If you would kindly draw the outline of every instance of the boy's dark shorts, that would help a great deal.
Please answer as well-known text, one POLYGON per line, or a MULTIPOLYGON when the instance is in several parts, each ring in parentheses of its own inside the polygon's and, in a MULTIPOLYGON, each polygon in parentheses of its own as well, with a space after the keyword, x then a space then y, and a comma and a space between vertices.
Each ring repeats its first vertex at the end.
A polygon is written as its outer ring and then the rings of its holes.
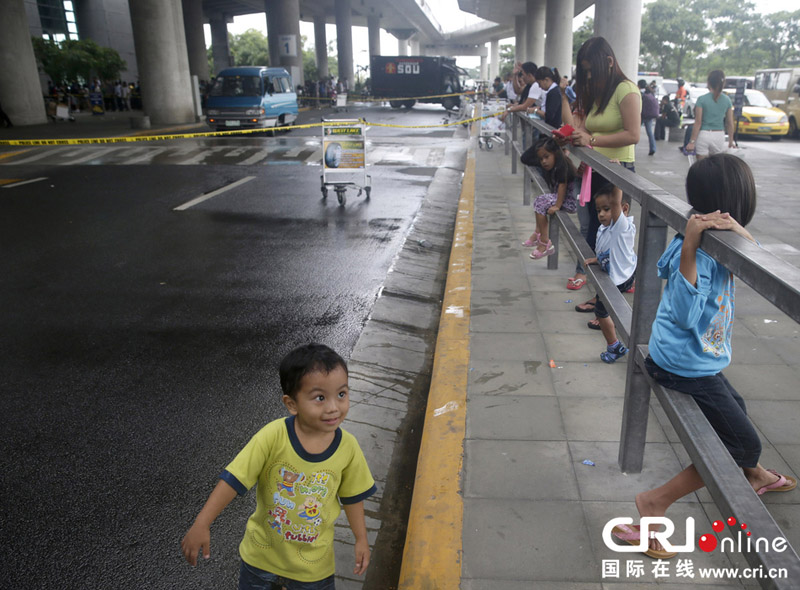
POLYGON ((334 574, 325 579, 314 582, 301 582, 294 580, 288 579, 260 569, 241 561, 239 583, 238 590, 279 590, 284 587, 287 590, 335 590, 334 574))
MULTIPOLYGON (((595 316, 598 318, 606 318, 610 316, 604 305, 601 298, 598 296, 595 306, 595 316)), ((617 286, 618 290, 623 293, 629 289, 632 285, 634 281, 635 277, 635 272, 623 283, 617 286)))

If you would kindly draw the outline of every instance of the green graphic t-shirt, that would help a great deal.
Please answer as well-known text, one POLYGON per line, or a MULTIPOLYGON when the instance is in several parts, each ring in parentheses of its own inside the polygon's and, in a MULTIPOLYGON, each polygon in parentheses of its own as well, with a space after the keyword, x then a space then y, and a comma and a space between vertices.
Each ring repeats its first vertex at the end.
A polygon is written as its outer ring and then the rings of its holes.
POLYGON ((294 431, 294 416, 270 422, 254 436, 220 476, 241 495, 257 483, 257 508, 248 520, 245 535, 239 547, 241 558, 251 566, 298 581, 311 582, 323 579, 333 574, 335 569, 333 546, 334 524, 340 513, 339 500, 344 504, 358 503, 375 493, 376 487, 365 458, 355 438, 341 429, 336 430, 334 440, 327 450, 319 454, 309 454, 301 445, 294 431))

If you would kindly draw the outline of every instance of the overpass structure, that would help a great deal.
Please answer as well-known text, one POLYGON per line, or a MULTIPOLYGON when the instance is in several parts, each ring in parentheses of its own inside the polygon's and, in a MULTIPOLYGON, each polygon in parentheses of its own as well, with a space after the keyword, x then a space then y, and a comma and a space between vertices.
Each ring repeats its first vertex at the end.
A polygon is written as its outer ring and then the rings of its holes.
MULTIPOLYGON (((195 120, 191 76, 204 80, 210 79, 203 26, 210 23, 215 70, 230 66, 227 26, 234 16, 265 12, 271 64, 287 68, 295 84, 303 84, 303 72, 300 21, 313 22, 317 65, 320 78, 328 78, 326 24, 336 24, 339 77, 352 87, 354 78, 352 26, 367 26, 370 56, 381 54, 380 33, 381 28, 398 38, 398 55, 480 55, 482 79, 497 76, 499 60, 499 40, 514 36, 517 60, 558 67, 561 72, 569 72, 572 64, 572 23, 574 16, 595 4, 595 33, 606 37, 614 48, 624 72, 637 71, 642 0, 458 0, 460 9, 485 20, 456 32, 446 32, 430 10, 429 0, 72 0, 80 36, 114 48, 136 65, 146 112, 155 124, 187 123, 195 120)), ((42 3, 35 0, 4 0, 0 25, 0 103, 16 125, 46 123, 38 72, 30 37, 45 30, 40 18, 42 3)))

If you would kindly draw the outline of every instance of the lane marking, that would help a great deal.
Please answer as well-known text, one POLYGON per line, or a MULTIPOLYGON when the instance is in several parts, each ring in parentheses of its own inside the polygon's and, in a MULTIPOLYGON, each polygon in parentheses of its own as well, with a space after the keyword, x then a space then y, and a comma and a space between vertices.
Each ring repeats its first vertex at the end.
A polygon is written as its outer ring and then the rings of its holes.
POLYGON ((41 181, 47 179, 47 177, 39 177, 33 179, 25 180, 20 182, 16 182, 12 184, 5 184, 1 187, 4 189, 13 188, 24 185, 41 181))
POLYGON ((460 485, 466 428, 466 404, 470 354, 469 345, 471 286, 471 265, 473 245, 473 211, 475 194, 475 139, 478 134, 477 125, 473 125, 457 214, 435 351, 433 370, 419 455, 398 587, 399 590, 459 590, 461 581, 463 514, 463 497, 460 485))
POLYGON ((238 161, 238 165, 250 165, 259 162, 267 157, 270 153, 265 149, 263 149, 246 159, 239 162, 238 161))
POLYGON ((23 150, 19 150, 6 153, 0 154, 0 160, 11 157, 13 157, 20 154, 31 151, 30 149, 27 149, 23 150))
POLYGON ((50 155, 54 155, 52 151, 48 150, 43 150, 39 153, 22 159, 9 162, 4 162, 5 165, 16 165, 29 163, 38 160, 42 159, 50 155))
POLYGON ((88 155, 84 155, 73 160, 68 160, 60 164, 65 165, 73 165, 82 163, 93 160, 98 160, 115 151, 121 148, 103 148, 99 149, 89 148, 90 152, 88 155))
POLYGON ((209 193, 200 196, 173 209, 175 211, 183 211, 191 207, 232 189, 236 187, 244 184, 256 178, 255 176, 246 176, 239 180, 209 193))

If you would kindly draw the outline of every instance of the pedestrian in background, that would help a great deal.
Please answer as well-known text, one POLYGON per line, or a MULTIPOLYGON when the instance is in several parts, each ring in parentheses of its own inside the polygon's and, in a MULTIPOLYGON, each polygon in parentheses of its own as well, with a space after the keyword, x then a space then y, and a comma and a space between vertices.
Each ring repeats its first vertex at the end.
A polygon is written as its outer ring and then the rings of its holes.
POLYGON ((725 151, 725 132, 728 136, 727 148, 734 148, 734 137, 733 106, 729 96, 722 91, 724 86, 725 76, 723 70, 714 70, 708 74, 707 85, 710 92, 699 97, 695 105, 695 120, 691 138, 685 149, 690 151, 695 150, 698 161, 708 156, 725 151))
POLYGON ((534 112, 543 119, 549 125, 556 128, 561 127, 562 121, 562 98, 559 84, 561 77, 557 68, 552 68, 543 66, 537 69, 535 76, 536 81, 543 92, 544 92, 543 105, 538 108, 534 107, 534 112))
POLYGON ((646 81, 642 79, 638 83, 642 96, 642 110, 641 114, 642 122, 645 128, 649 143, 649 156, 655 155, 656 147, 654 129, 656 120, 659 115, 659 106, 655 96, 647 85, 646 81))
POLYGON ((659 118, 656 120, 655 133, 656 140, 666 140, 666 135, 665 130, 667 127, 672 128, 677 128, 680 124, 680 116, 673 102, 669 100, 669 96, 665 95, 661 101, 659 118))

